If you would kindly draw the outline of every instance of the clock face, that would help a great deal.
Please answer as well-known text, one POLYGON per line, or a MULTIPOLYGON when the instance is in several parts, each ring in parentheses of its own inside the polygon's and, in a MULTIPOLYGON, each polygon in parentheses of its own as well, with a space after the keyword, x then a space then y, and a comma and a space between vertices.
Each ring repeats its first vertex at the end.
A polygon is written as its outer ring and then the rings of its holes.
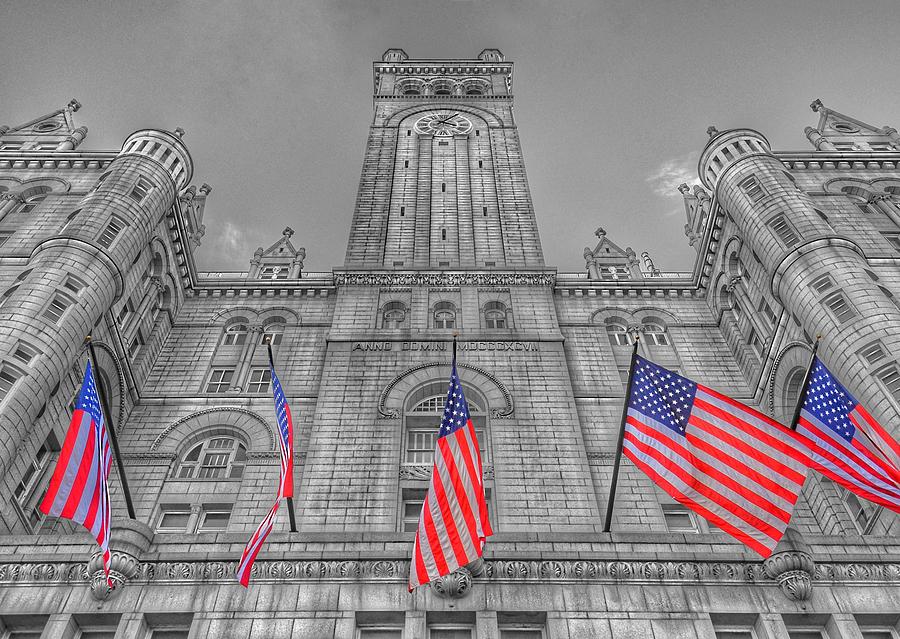
POLYGON ((422 134, 429 134, 437 136, 444 136, 463 135, 469 133, 472 128, 472 123, 466 118, 455 112, 449 111, 445 113, 436 113, 427 115, 421 118, 416 122, 415 127, 418 132, 422 134))

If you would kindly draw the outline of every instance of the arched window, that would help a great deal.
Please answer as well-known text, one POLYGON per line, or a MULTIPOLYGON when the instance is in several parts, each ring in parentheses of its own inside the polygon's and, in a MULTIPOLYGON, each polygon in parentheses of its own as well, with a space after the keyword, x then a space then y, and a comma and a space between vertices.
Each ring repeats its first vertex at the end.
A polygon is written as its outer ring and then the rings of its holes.
MULTIPOLYGON (((429 382, 414 391, 406 399, 404 415, 405 425, 400 471, 401 485, 401 502, 399 527, 402 532, 416 531, 429 479, 435 452, 439 424, 444 411, 447 394, 447 380, 429 382)), ((469 409, 469 414, 475 430, 485 474, 485 493, 490 518, 495 530, 497 522, 493 518, 492 490, 493 486, 488 419, 485 409, 486 405, 477 390, 463 383, 463 387, 469 409)))
POLYGON ((400 328, 405 322, 407 313, 405 305, 400 301, 395 300, 387 303, 383 308, 382 313, 382 328, 400 328))
POLYGON ((797 368, 788 374, 784 387, 782 404, 784 415, 792 417, 795 411, 805 374, 804 368, 797 368))
POLYGON ((471 86, 466 90, 466 95, 483 95, 484 93, 479 87, 471 86))
POLYGON ((627 329, 627 326, 619 321, 615 320, 607 320, 606 324, 606 328, 610 342, 614 346, 627 346, 633 344, 633 340, 627 329))
POLYGON ((504 303, 497 301, 490 301, 484 305, 484 316, 485 328, 492 329, 503 329, 508 327, 508 309, 504 303))
POLYGON ((233 324, 225 329, 222 338, 221 345, 226 346, 235 346, 245 344, 248 332, 248 326, 245 324, 233 324))
POLYGON ((403 95, 419 95, 422 93, 416 88, 408 88, 403 91, 403 95))
POLYGON ((242 442, 230 437, 213 437, 195 445, 185 454, 177 468, 176 477, 181 478, 214 479, 238 479, 242 477, 247 458, 246 446, 242 442))
POLYGON ((265 326, 261 335, 260 344, 266 345, 270 339, 272 345, 275 346, 282 344, 283 335, 285 330, 285 321, 281 317, 271 319, 265 326))
POLYGON ((456 327, 456 309, 453 303, 446 301, 435 303, 433 314, 433 322, 434 328, 440 328, 444 329, 456 327))
POLYGON ((646 319, 643 324, 643 331, 646 341, 649 345, 660 346, 666 346, 670 345, 666 326, 654 319, 646 319))
POLYGON ((51 189, 48 187, 37 187, 33 192, 33 194, 27 197, 24 204, 20 210, 20 213, 28 213, 34 210, 41 202, 45 200, 51 189))

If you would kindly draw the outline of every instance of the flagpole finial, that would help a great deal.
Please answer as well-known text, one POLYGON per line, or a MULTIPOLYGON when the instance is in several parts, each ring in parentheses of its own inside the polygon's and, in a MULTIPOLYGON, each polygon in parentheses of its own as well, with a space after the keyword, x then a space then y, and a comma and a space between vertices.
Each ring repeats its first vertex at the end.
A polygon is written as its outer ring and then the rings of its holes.
POLYGON ((85 345, 86 344, 90 344, 92 341, 92 337, 91 335, 87 335, 84 340, 85 345))
POLYGON ((822 335, 821 334, 817 334, 816 337, 816 342, 820 341, 822 339, 822 335))

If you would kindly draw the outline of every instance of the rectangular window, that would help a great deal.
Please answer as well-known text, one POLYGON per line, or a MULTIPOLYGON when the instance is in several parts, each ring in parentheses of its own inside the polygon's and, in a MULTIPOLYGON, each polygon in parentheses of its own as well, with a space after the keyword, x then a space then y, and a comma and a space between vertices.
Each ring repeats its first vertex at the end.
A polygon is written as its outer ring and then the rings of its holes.
POLYGON ((441 627, 429 627, 429 639, 472 639, 472 627, 462 627, 458 626, 454 627, 446 626, 441 627))
POLYGON ((211 373, 206 389, 206 393, 224 393, 229 390, 234 373, 234 369, 226 368, 214 368, 211 373))
POLYGON ((63 282, 63 288, 77 296, 87 287, 86 283, 79 278, 69 274, 63 282))
POLYGON ((7 142, 9 143, 4 143, 0 146, 0 150, 7 151, 17 151, 22 149, 23 143, 11 142, 7 142))
POLYGON ((761 356, 763 352, 763 345, 755 329, 751 327, 749 335, 747 339, 747 343, 756 353, 756 354, 761 356))
POLYGON ((419 519, 426 493, 426 489, 403 489, 403 495, 401 517, 401 532, 416 532, 419 519))
POLYGON ((74 300, 67 295, 57 291, 43 313, 43 317, 50 322, 58 324, 60 320, 68 308, 74 304, 74 300))
POLYGON ((135 311, 135 308, 131 298, 128 298, 122 305, 116 319, 117 323, 120 328, 124 328, 135 311))
POLYGON ((107 225, 102 232, 98 240, 99 244, 105 248, 109 248, 127 224, 120 217, 113 215, 107 225))
POLYGON ((896 632, 889 628, 864 628, 860 627, 861 633, 863 639, 897 639, 898 635, 896 632))
POLYGON ((400 209, 400 216, 405 216, 405 206, 401 206, 400 209))
POLYGON ((198 530, 201 532, 209 532, 222 531, 226 529, 231 516, 232 504, 209 504, 203 506, 200 517, 198 530))
POLYGON ((775 326, 777 322, 777 317, 775 313, 771 308, 765 299, 761 299, 758 308, 759 312, 767 319, 770 325, 775 326))
POLYGON ((883 237, 891 244, 894 249, 900 251, 900 233, 892 232, 882 232, 883 237))
POLYGON ((265 393, 269 392, 271 381, 271 372, 269 368, 257 368, 251 370, 248 388, 248 393, 265 393))
POLYGON ((543 639, 543 632, 541 628, 533 627, 529 628, 525 627, 517 628, 510 627, 508 628, 500 628, 500 639, 543 639))
POLYGON ((440 146, 449 146, 449 142, 447 141, 439 141, 438 144, 440 146))
POLYGON ((145 344, 145 340, 139 327, 129 347, 129 358, 134 359, 142 346, 145 344))
POLYGON ((51 432, 36 452, 31 462, 27 467, 20 481, 14 490, 13 495, 22 512, 28 520, 28 524, 33 531, 43 518, 43 514, 39 511, 36 497, 38 490, 43 488, 45 483, 44 474, 48 468, 54 454, 60 449, 55 435, 51 432))
POLYGON ((0 636, 4 639, 39 639, 49 619, 48 615, 26 614, 4 614, 0 620, 0 636))
POLYGON ((891 144, 887 143, 869 142, 870 148, 874 151, 890 151, 894 149, 891 144))
POLYGON ((280 265, 264 265, 260 271, 260 278, 263 279, 284 280, 288 279, 288 267, 280 265))
POLYGON ((752 629, 748 628, 736 628, 732 629, 725 628, 721 629, 715 629, 715 635, 716 639, 756 639, 756 635, 752 629))
POLYGON ((152 184, 144 178, 139 178, 129 194, 131 198, 140 203, 148 194, 152 188, 152 184))
POLYGON ((799 243, 799 237, 796 232, 788 222, 783 215, 778 215, 767 223, 776 234, 783 244, 787 247, 791 247, 799 243))
POLYGON ((743 309, 737 300, 734 300, 732 306, 732 310, 736 318, 736 319, 740 319, 743 315, 743 309))
POLYGON ((878 340, 863 347, 858 353, 869 365, 874 364, 886 357, 886 354, 881 343, 878 340))
POLYGON ((402 629, 396 628, 376 628, 359 628, 359 639, 401 639, 402 635, 402 629))
POLYGON ((661 508, 663 513, 667 528, 669 532, 695 533, 699 532, 696 519, 691 511, 686 507, 680 504, 661 504, 661 508))
POLYGON ((750 176, 739 183, 738 186, 752 202, 757 202, 766 194, 756 177, 750 176))
POLYGON ((825 274, 817 278, 810 283, 810 287, 818 294, 821 294, 828 290, 834 286, 834 282, 830 275, 825 274))
POLYGON ((895 363, 890 365, 878 371, 876 375, 886 388, 894 399, 900 402, 900 371, 895 363))
POLYGON ((855 317, 857 313, 853 307, 846 300, 841 291, 835 291, 827 296, 821 301, 830 309, 837 319, 838 323, 843 323, 855 317))
POLYGON ((827 637, 821 629, 788 628, 788 635, 789 639, 827 639, 827 637))
POLYGON ((21 362, 27 365, 30 365, 39 353, 37 348, 23 341, 19 341, 13 354, 13 357, 17 359, 21 362))
POLYGON ((483 216, 487 216, 488 212, 488 208, 487 206, 483 206, 482 208, 483 210, 483 216))
POLYGON ((478 166, 479 168, 483 168, 483 162, 482 160, 478 160, 478 166))
POLYGON ((3 231, 1 232, 0 233, 0 246, 4 245, 12 236, 14 232, 7 231, 3 231))
POLYGON ((178 532, 182 533, 187 532, 187 529, 191 515, 191 509, 189 505, 185 504, 165 504, 161 506, 160 515, 155 529, 159 532, 178 532))
POLYGON ((838 151, 852 151, 856 150, 856 145, 851 142, 833 142, 833 144, 838 151))
POLYGON ((409 166, 409 162, 410 161, 406 160, 404 162, 404 168, 408 168, 409 166))

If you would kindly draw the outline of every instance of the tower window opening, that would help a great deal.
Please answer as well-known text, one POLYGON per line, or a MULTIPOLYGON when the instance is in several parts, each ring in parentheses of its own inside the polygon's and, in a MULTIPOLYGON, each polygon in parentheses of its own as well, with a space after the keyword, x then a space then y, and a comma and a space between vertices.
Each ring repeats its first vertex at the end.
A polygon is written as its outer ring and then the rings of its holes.
POLYGON ((446 240, 447 238, 447 233, 445 228, 442 228, 441 230, 442 240, 446 240))
POLYGON ((900 371, 896 364, 891 364, 876 373, 877 377, 884 385, 895 400, 900 402, 900 371))
POLYGON ((483 210, 483 216, 487 216, 488 212, 488 208, 487 206, 483 206, 482 208, 483 210))
POLYGON ((763 352, 763 345, 755 329, 751 327, 750 332, 747 339, 747 344, 751 346, 751 347, 757 355, 761 356, 763 352))
POLYGON ((779 215, 769 221, 769 225, 781 241, 787 247, 791 247, 799 243, 799 238, 796 232, 787 221, 783 215, 779 215))
POLYGON ((13 234, 12 232, 4 231, 5 232, 0 232, 0 247, 4 244, 11 238, 13 234))
POLYGON ((885 351, 882 345, 878 340, 863 347, 858 353, 858 355, 871 365, 876 363, 886 357, 885 351))
POLYGON ((475 130, 475 135, 478 136, 480 136, 480 130, 475 129, 477 130, 475 130))
POLYGON ((13 357, 17 359, 21 362, 29 366, 39 354, 38 349, 34 346, 21 340, 17 345, 15 350, 13 353, 13 357))
POLYGON ((404 162, 404 168, 408 168, 409 166, 409 162, 410 161, 406 160, 404 162))
POLYGON ((411 136, 411 130, 407 130, 406 133, 407 137, 411 136))
POLYGON ((79 208, 74 211, 68 215, 63 225, 60 230, 61 231, 67 228, 79 213, 83 210, 79 208))
POLYGON ((17 381, 22 376, 22 372, 18 369, 5 363, 0 369, 0 403, 6 397, 17 381))
POLYGON ((839 323, 843 323, 853 318, 857 315, 856 311, 848 302, 841 291, 834 291, 822 300, 825 305, 830 309, 839 323))
POLYGON ((478 166, 479 168, 483 168, 483 162, 482 160, 478 160, 478 166))
POLYGON ((830 222, 828 217, 820 210, 816 208, 813 209, 821 220, 827 225, 829 229, 833 231, 835 229, 830 222))
POLYGON ((105 248, 109 248, 126 225, 126 223, 119 217, 114 214, 101 234, 98 240, 99 244, 105 248))
POLYGON ((139 178, 129 194, 131 198, 140 203, 147 195, 152 188, 152 184, 144 178, 139 178))
POLYGON ((401 206, 400 209, 400 217, 405 216, 405 206, 401 206))
POLYGON ((738 186, 751 201, 752 202, 756 202, 763 198, 765 194, 765 192, 756 177, 751 176, 741 181, 738 186))
POLYGON ((58 324, 67 309, 71 307, 74 303, 74 299, 63 293, 57 291, 43 312, 43 317, 54 324, 58 324))
POLYGON ((444 192, 446 192, 446 183, 442 183, 441 187, 441 191, 444 192))

